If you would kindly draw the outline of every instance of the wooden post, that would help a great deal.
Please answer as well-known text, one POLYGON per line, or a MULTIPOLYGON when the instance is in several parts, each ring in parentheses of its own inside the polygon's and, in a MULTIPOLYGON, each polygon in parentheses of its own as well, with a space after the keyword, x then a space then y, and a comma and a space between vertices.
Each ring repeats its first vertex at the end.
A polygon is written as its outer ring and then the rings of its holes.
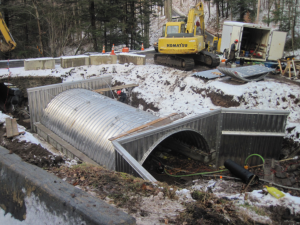
POLYGON ((284 75, 282 69, 280 58, 279 60, 278 58, 278 62, 280 70, 281 75, 284 75))

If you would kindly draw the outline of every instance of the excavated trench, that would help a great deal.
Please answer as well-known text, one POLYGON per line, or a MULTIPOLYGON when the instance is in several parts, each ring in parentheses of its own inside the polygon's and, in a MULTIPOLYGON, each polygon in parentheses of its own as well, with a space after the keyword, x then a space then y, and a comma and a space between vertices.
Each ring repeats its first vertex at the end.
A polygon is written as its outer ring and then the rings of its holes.
MULTIPOLYGON (((215 153, 210 150, 204 138, 198 133, 191 131, 184 131, 172 135, 164 140, 154 149, 146 160, 143 165, 158 181, 165 181, 170 183, 174 183, 174 179, 164 173, 163 173, 165 169, 172 174, 185 174, 196 173, 200 171, 211 171, 214 169, 209 166, 213 164, 215 159, 215 153)), ((132 92, 125 102, 128 104, 135 107, 143 106, 144 111, 151 110, 149 111, 157 112, 160 110, 152 103, 148 103, 143 99, 138 97, 140 93, 132 92)), ((206 97, 210 97, 213 103, 218 106, 227 107, 238 106, 239 102, 232 101, 234 96, 225 96, 219 93, 209 92, 211 93, 206 93, 206 97)), ((291 146, 291 143, 285 141, 284 149, 286 153, 287 145, 291 146)), ((204 91, 202 90, 194 90, 195 93, 200 94, 204 91)), ((23 125, 22 119, 17 122, 23 125)), ((114 85, 122 85, 122 83, 117 83, 114 85)), ((4 97, 3 93, 0 97, 4 97)))
MULTIPOLYGON (((205 171, 209 172, 215 170, 210 166, 214 164, 215 154, 214 152, 210 152, 203 137, 199 134, 193 134, 196 139, 196 137, 201 140, 198 144, 193 138, 189 138, 193 132, 180 132, 169 137, 161 142, 153 151, 146 160, 143 165, 152 176, 159 181, 167 182, 169 184, 180 184, 180 182, 185 183, 193 177, 181 177, 179 175, 192 174, 205 171), (167 175, 166 172, 167 172, 178 177, 172 177, 167 175)), ((215 106, 228 107, 236 107, 245 100, 241 98, 239 102, 233 100, 233 96, 225 95, 221 93, 210 92, 206 91, 206 97, 210 97, 215 106)), ((284 138, 281 151, 279 158, 274 160, 279 160, 300 154, 300 148, 298 143, 296 143, 291 139, 284 138)), ((158 108, 153 103, 147 104, 145 100, 138 97, 138 93, 133 92, 132 97, 128 103, 136 107, 142 104, 144 111, 148 110, 157 112, 158 108)), ((203 90, 193 90, 198 94, 203 93, 203 90)))
POLYGON ((42 86, 53 84, 62 83, 62 79, 59 77, 49 77, 51 76, 43 77, 31 77, 25 76, 27 77, 9 77, 0 79, 0 110, 5 113, 13 115, 14 118, 18 118, 18 123, 28 129, 30 128, 29 114, 28 103, 27 88, 42 86))

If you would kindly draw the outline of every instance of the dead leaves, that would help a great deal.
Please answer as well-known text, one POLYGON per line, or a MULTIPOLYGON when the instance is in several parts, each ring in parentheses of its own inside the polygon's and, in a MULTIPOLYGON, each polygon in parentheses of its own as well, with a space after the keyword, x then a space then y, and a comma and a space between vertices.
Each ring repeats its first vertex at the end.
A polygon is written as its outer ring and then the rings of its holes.
POLYGON ((141 187, 142 190, 146 190, 153 191, 154 189, 154 188, 150 186, 145 184, 144 182, 141 187))

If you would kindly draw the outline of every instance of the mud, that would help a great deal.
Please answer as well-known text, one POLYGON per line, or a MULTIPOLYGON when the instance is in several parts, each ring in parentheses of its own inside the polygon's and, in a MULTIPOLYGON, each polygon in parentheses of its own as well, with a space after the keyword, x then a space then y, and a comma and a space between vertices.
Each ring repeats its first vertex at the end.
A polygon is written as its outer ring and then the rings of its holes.
POLYGON ((202 204, 199 202, 192 204, 187 205, 187 210, 184 214, 183 212, 178 219, 176 224, 184 224, 185 221, 186 223, 187 224, 221 224, 225 225, 234 224, 239 225, 250 224, 241 220, 230 206, 224 207, 223 212, 220 208, 221 213, 216 211, 213 206, 212 202, 207 201, 206 203, 202 204), (225 218, 224 216, 224 212, 225 210, 227 214, 227 211, 231 212, 231 216, 230 221, 225 218))
POLYGON ((53 154, 45 149, 40 145, 38 145, 26 142, 25 141, 19 142, 17 140, 13 141, 3 136, 6 132, 6 128, 1 123, 0 128, 0 145, 10 151, 10 154, 16 154, 21 157, 23 161, 24 161, 42 168, 56 166, 60 166, 64 161, 62 157, 53 155, 53 154))
POLYGON ((295 222, 300 222, 300 215, 298 214, 296 215, 291 212, 289 208, 286 208, 282 206, 274 206, 272 205, 268 208, 265 209, 267 210, 271 213, 271 217, 273 221, 284 221, 280 224, 295 224, 295 222))
POLYGON ((131 104, 133 107, 140 108, 138 107, 143 106, 143 109, 144 111, 151 110, 155 112, 157 112, 160 110, 151 102, 152 103, 148 103, 143 99, 138 97, 139 93, 135 92, 133 92, 131 98, 131 104))

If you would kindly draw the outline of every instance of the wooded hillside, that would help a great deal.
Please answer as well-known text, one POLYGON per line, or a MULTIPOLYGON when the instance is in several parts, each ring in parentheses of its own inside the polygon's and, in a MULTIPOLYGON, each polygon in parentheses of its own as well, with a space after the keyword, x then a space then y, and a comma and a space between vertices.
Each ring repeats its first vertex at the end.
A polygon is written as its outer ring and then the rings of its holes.
MULTIPOLYGON (((133 49, 140 49, 142 42, 146 48, 149 46, 150 19, 163 12, 164 16, 171 21, 171 14, 172 0, 79 0, 2 0, 0 6, 4 19, 12 34, 17 44, 17 48, 12 52, 5 54, 1 53, 0 58, 8 58, 12 59, 19 58, 42 57, 56 57, 67 54, 68 49, 75 49, 73 53, 78 54, 88 51, 101 51, 104 44, 106 51, 111 51, 112 44, 119 45, 125 45, 133 49)), ((223 20, 231 20, 249 22, 255 23, 263 21, 265 26, 274 25, 280 30, 289 32, 290 39, 286 46, 290 49, 295 49, 300 48, 300 42, 299 33, 300 29, 299 4, 299 0, 213 0, 211 1, 204 1, 209 11, 205 13, 213 23, 209 23, 207 27, 214 27, 218 30, 222 25, 223 20)), ((200 0, 195 0, 192 5, 189 0, 173 0, 173 3, 185 13, 195 4, 200 0)))

